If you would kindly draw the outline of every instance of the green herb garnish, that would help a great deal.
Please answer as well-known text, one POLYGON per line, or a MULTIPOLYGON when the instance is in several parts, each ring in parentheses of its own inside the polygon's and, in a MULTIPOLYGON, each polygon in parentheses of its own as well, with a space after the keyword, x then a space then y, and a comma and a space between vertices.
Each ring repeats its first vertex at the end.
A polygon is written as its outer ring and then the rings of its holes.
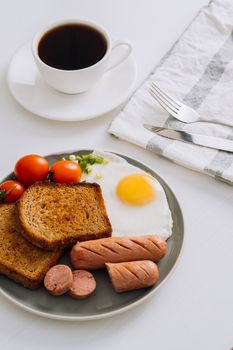
POLYGON ((93 164, 106 164, 108 163, 107 159, 104 158, 100 156, 95 157, 91 154, 87 154, 82 156, 76 155, 69 155, 68 158, 69 160, 79 164, 83 172, 87 174, 91 173, 93 164))
POLYGON ((1 189, 0 190, 0 202, 1 204, 4 200, 6 196, 6 191, 1 189))

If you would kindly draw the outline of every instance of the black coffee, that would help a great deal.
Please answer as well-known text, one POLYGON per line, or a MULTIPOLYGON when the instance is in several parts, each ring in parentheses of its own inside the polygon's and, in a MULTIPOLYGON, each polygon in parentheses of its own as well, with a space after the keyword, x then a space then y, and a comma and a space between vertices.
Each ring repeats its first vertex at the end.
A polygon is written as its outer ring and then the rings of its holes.
POLYGON ((54 28, 46 33, 41 39, 38 45, 38 55, 43 62, 52 67, 64 70, 75 70, 88 67, 98 62, 105 55, 107 48, 107 43, 105 37, 98 31, 87 25, 81 24, 66 24, 54 28))

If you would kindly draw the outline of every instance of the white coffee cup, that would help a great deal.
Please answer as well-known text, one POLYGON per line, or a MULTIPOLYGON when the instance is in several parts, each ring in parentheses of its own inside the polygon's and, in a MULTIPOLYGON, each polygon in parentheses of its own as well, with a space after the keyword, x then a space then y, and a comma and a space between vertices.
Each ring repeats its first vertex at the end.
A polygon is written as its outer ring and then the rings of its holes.
POLYGON ((49 25, 38 32, 34 37, 32 43, 32 50, 35 61, 40 73, 49 86, 61 92, 72 94, 84 92, 93 87, 104 74, 106 72, 122 63, 130 54, 132 50, 132 45, 126 40, 119 40, 112 42, 112 41, 107 33, 101 26, 89 21, 76 19, 72 19, 68 20, 61 20, 49 25), (85 68, 72 70, 66 70, 55 68, 43 62, 38 53, 38 46, 40 41, 45 34, 51 30, 57 27, 70 24, 82 24, 91 27, 101 33, 105 38, 107 45, 106 51, 103 57, 96 63, 85 68), (120 46, 126 46, 126 50, 121 51, 120 55, 115 56, 115 49, 120 46))

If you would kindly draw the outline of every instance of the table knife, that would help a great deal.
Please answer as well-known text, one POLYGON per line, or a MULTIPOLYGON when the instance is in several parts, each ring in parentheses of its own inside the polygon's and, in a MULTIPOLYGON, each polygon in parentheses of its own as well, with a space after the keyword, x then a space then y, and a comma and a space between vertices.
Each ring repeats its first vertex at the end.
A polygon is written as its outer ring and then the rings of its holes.
POLYGON ((151 131, 159 135, 170 139, 177 140, 188 143, 206 147, 229 152, 233 152, 233 141, 221 138, 199 134, 189 133, 185 131, 176 130, 163 127, 159 127, 148 124, 143 124, 146 129, 151 131))

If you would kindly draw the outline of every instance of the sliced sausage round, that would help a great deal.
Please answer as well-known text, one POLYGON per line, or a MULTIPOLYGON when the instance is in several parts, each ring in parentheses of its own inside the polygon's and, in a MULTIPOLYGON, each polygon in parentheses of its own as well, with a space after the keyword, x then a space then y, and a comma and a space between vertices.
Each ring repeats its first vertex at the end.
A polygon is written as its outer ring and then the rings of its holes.
POLYGON ((76 299, 84 299, 91 295, 94 292, 96 288, 96 282, 93 276, 90 272, 83 270, 75 270, 77 271, 73 271, 73 283, 69 291, 68 290, 69 295, 76 299))
POLYGON ((65 293, 69 290, 72 285, 73 281, 73 275, 71 269, 66 265, 65 265, 59 264, 61 265, 56 265, 51 268, 46 274, 44 280, 44 285, 47 291, 51 294, 57 296, 61 295, 65 293))

